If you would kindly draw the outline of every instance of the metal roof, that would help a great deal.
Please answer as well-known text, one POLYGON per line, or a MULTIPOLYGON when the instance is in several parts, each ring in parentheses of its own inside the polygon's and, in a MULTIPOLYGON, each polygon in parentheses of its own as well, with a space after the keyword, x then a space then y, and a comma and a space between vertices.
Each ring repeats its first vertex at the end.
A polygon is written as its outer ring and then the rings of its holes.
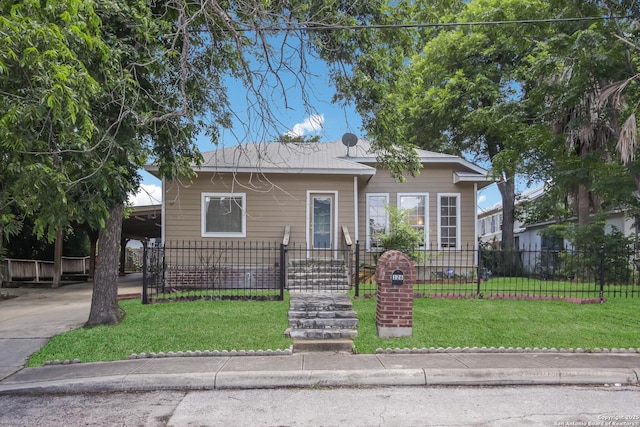
MULTIPOLYGON (((327 174, 375 175, 376 171, 375 164, 377 160, 377 155, 371 151, 371 144, 366 140, 359 140, 356 145, 348 149, 341 141, 310 143, 279 143, 275 142, 263 143, 252 143, 223 148, 203 153, 204 162, 201 166, 195 167, 195 171, 210 172, 253 172, 276 173, 327 174)), ((487 174, 486 170, 457 156, 416 149, 416 153, 422 163, 454 163, 462 167, 468 178, 474 175, 480 180, 484 180, 487 174)), ((153 164, 145 168, 152 173, 158 170, 153 164)))
POLYGON ((275 143, 261 143, 245 144, 216 150, 203 153, 204 162, 196 171, 268 172, 275 173, 301 173, 354 174, 375 175, 375 168, 353 161, 346 157, 346 147, 339 142, 335 143, 275 143), (343 149, 338 151, 339 146, 343 149))

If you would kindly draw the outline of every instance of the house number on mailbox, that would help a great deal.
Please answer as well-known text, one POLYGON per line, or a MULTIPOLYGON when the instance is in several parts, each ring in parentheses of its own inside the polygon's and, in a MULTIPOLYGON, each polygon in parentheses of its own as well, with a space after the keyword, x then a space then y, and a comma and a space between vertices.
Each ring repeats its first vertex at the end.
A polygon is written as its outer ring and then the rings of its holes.
POLYGON ((392 272, 391 283, 393 285, 403 285, 404 283, 404 275, 403 271, 399 270, 395 270, 392 272))

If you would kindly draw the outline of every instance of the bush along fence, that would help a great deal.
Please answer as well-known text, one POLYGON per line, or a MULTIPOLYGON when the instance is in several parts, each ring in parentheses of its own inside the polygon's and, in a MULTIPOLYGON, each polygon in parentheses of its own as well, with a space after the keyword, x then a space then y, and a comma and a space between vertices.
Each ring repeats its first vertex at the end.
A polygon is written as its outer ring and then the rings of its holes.
MULTIPOLYGON (((145 247, 143 259, 143 303, 205 299, 231 299, 282 300, 286 289, 307 292, 341 292, 351 290, 355 297, 374 297, 376 292, 375 273, 376 264, 382 252, 368 251, 358 243, 328 250, 309 250, 306 246, 273 242, 216 241, 212 242, 176 242, 145 247)), ((450 298, 562 299, 580 302, 596 302, 613 297, 640 297, 640 259, 634 247, 621 246, 614 249, 580 250, 542 250, 534 249, 507 251, 471 247, 464 249, 423 249, 410 252, 416 263, 417 280, 413 288, 416 297, 450 298)))
MULTIPOLYGON (((470 247, 460 250, 421 249, 412 253, 417 265, 417 281, 413 288, 417 297, 448 298, 558 299, 573 300, 577 302, 597 302, 609 297, 640 297, 640 258, 634 248, 623 246, 615 249, 577 250, 542 250, 535 248, 509 251, 470 247)), ((358 254, 360 269, 356 277, 355 295, 363 297, 376 296, 375 266, 380 253, 362 251, 358 254)))

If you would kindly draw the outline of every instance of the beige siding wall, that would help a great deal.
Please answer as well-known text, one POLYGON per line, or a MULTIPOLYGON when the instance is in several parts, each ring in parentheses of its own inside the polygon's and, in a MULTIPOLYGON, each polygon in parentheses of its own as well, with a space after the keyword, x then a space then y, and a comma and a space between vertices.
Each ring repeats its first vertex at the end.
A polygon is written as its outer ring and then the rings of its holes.
MULTIPOLYGON (((353 177, 348 175, 323 176, 302 174, 274 174, 267 176, 256 174, 221 174, 201 173, 191 184, 167 182, 165 186, 165 241, 210 241, 215 239, 201 236, 201 203, 202 193, 246 193, 246 235, 244 239, 222 239, 236 240, 280 242, 282 238, 285 226, 291 225, 291 241, 300 244, 306 243, 307 211, 307 191, 338 193, 338 227, 347 225, 352 239, 356 239, 353 198, 353 177)), ((386 171, 380 169, 374 177, 358 177, 358 203, 359 223, 358 238, 363 248, 366 243, 366 193, 384 193, 389 195, 389 202, 396 206, 398 193, 429 193, 428 228, 429 246, 436 248, 438 243, 437 210, 439 193, 456 193, 460 195, 461 208, 460 231, 462 249, 475 246, 476 211, 474 183, 453 183, 453 171, 450 167, 429 165, 415 178, 407 178, 407 182, 399 183, 386 171)))
POLYGON ((246 193, 246 237, 242 239, 232 239, 226 238, 222 240, 237 240, 278 242, 282 240, 285 225, 291 225, 291 241, 302 245, 306 240, 307 191, 325 192, 338 192, 338 226, 346 225, 352 233, 354 229, 353 176, 323 176, 300 174, 274 174, 266 176, 258 174, 202 173, 188 185, 175 182, 167 182, 165 186, 165 241, 210 241, 215 239, 209 237, 201 238, 201 205, 202 193, 210 192, 219 193, 246 193))
POLYGON ((408 177, 406 182, 402 183, 398 182, 386 171, 379 170, 375 176, 368 182, 362 181, 360 186, 359 197, 359 214, 360 220, 359 239, 363 247, 366 243, 366 220, 367 216, 366 199, 366 193, 381 193, 389 195, 389 204, 397 206, 397 193, 428 193, 429 208, 428 213, 428 245, 437 249, 438 239, 438 231, 437 227, 438 215, 437 209, 439 193, 456 193, 460 195, 460 227, 461 249, 473 248, 476 240, 475 233, 476 213, 474 183, 453 183, 453 170, 448 167, 427 165, 416 178, 408 177))

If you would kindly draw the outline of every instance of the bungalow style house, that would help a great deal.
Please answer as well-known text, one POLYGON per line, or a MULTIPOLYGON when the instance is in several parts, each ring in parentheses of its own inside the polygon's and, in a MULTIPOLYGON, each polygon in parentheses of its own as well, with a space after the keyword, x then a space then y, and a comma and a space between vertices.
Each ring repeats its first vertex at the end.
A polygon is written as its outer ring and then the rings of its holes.
MULTIPOLYGON (((162 239, 165 243, 179 241, 206 243, 220 241, 245 242, 282 241, 304 249, 297 257, 313 257, 320 253, 325 258, 337 258, 339 249, 359 242, 361 250, 372 252, 380 251, 375 235, 386 230, 389 221, 387 207, 391 205, 407 211, 410 222, 423 236, 423 248, 452 252, 476 248, 476 195, 478 190, 492 182, 486 170, 457 156, 416 150, 423 167, 417 177, 407 177, 405 182, 400 182, 378 164, 368 141, 358 140, 356 145, 347 147, 341 141, 321 143, 256 143, 223 148, 204 153, 204 164, 193 168, 198 175, 189 182, 176 180, 163 182, 162 239)), ((151 173, 158 171, 153 164, 146 168, 151 173)), ((244 272, 244 281, 253 274, 244 272)))

